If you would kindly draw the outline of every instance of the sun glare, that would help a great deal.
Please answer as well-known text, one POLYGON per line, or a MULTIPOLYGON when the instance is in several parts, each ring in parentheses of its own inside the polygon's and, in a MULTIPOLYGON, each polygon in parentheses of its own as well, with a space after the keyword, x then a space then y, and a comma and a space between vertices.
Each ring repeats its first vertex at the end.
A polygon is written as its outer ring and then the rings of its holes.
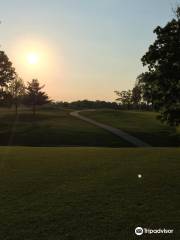
POLYGON ((27 55, 27 61, 30 65, 34 65, 38 64, 39 60, 39 55, 37 53, 33 52, 29 53, 27 55))

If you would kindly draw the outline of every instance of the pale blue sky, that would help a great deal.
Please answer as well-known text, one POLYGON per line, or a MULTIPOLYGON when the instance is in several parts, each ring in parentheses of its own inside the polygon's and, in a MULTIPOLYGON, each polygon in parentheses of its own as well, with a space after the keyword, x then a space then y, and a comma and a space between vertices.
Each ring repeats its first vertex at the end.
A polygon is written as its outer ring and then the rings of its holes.
POLYGON ((5 50, 15 66, 19 75, 23 77, 25 81, 29 81, 33 77, 37 77, 41 82, 46 84, 46 89, 52 98, 58 100, 96 99, 115 100, 114 90, 123 90, 132 88, 136 79, 137 75, 143 71, 140 59, 154 39, 153 30, 158 24, 162 26, 173 17, 172 7, 175 7, 178 1, 168 0, 77 0, 33 0, 29 1, 19 0, 7 0, 1 1, 0 14, 0 18, 3 22, 0 26, 0 37, 1 49, 5 50), (29 69, 26 62, 22 62, 22 55, 30 50, 30 46, 36 48, 33 50, 46 53, 40 61, 38 67, 29 69))

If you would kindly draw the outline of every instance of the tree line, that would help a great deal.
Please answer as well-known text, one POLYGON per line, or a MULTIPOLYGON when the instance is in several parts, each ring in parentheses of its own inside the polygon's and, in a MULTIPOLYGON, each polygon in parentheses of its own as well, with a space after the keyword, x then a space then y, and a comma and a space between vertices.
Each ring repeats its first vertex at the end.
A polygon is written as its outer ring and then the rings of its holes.
POLYGON ((43 91, 41 90, 45 87, 44 86, 40 86, 38 79, 33 79, 25 85, 23 79, 19 77, 7 55, 6 55, 4 51, 0 51, 0 106, 6 106, 8 107, 15 106, 15 109, 16 115, 18 111, 18 107, 22 104, 28 107, 31 107, 34 115, 35 115, 37 106, 45 104, 50 102, 48 95, 43 91))
POLYGON ((104 108, 113 109, 119 109, 119 104, 116 102, 111 102, 96 100, 97 101, 83 100, 80 100, 76 101, 68 102, 58 101, 51 104, 55 107, 65 108, 74 109, 100 109, 104 108))

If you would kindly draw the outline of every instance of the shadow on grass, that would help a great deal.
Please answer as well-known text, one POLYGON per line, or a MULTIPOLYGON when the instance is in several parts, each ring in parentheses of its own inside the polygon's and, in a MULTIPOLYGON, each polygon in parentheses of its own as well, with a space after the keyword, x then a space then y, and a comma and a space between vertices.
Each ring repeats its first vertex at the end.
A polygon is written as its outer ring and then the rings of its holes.
POLYGON ((44 112, 39 112, 34 116, 29 112, 23 112, 16 115, 12 113, 8 113, 1 115, 0 120, 0 145, 17 146, 98 146, 121 147, 127 147, 131 146, 130 144, 113 135, 80 120, 78 120, 69 115, 69 112, 65 111, 54 112, 42 111, 44 112))

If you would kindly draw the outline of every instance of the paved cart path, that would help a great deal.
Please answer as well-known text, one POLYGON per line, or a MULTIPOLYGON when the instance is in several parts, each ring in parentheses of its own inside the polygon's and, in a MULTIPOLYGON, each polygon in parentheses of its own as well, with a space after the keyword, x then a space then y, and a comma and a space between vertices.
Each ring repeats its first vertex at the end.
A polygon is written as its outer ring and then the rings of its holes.
MULTIPOLYGON (((120 137, 130 143, 137 147, 150 147, 152 146, 139 139, 117 128, 115 128, 111 126, 104 124, 98 122, 87 117, 80 115, 80 113, 87 110, 80 110, 82 111, 74 111, 70 113, 70 115, 77 118, 87 122, 104 129, 110 132, 115 135, 120 137)), ((93 110, 88 110, 89 111, 95 111, 93 110)))

